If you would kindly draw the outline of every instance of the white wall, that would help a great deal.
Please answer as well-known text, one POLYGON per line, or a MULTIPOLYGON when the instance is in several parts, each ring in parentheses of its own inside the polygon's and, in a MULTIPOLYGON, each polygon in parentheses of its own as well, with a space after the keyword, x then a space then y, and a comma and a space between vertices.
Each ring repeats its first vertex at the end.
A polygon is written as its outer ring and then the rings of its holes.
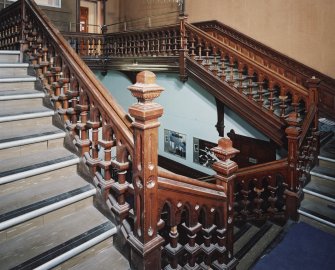
MULTIPOLYGON (((216 143, 219 138, 218 133, 215 127, 217 120, 217 115, 215 98, 204 89, 190 79, 185 83, 180 82, 177 74, 159 73, 157 76, 157 84, 166 89, 156 101, 164 107, 164 113, 160 120, 161 124, 159 131, 159 154, 163 156, 177 161, 185 165, 209 174, 214 172, 210 169, 206 168, 193 162, 193 137, 216 143), (164 152, 164 129, 168 129, 179 133, 186 134, 186 159, 164 152)), ((133 83, 122 73, 115 71, 109 71, 105 77, 96 72, 97 76, 102 82, 111 92, 114 97, 127 112, 129 106, 136 102, 135 98, 131 96, 130 91, 126 88, 133 83)), ((233 128, 237 134, 239 134, 265 140, 269 139, 252 127, 227 107, 225 109, 225 135, 233 128)))

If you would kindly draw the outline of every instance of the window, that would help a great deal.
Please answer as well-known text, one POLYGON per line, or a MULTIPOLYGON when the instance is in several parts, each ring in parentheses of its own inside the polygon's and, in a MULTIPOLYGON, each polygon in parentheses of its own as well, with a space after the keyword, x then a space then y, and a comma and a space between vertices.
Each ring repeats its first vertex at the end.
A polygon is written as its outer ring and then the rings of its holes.
MULTIPOLYGON (((59 8, 61 8, 61 0, 35 0, 35 1, 38 5, 47 6, 59 8)), ((14 2, 18 0, 8 0, 14 2)))

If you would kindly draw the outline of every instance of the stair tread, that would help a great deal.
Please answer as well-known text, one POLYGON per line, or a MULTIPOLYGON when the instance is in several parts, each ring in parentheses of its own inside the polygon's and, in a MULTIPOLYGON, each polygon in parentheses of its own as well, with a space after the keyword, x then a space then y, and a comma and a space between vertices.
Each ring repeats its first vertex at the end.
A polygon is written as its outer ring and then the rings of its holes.
POLYGON ((74 247, 73 241, 64 245, 65 241, 73 240, 77 236, 87 236, 87 231, 103 224, 107 222, 112 229, 114 227, 111 222, 91 205, 82 207, 73 213, 60 217, 48 223, 47 226, 43 226, 35 230, 29 230, 17 235, 13 238, 9 240, 6 240, 0 244, 0 264, 2 269, 14 267, 25 262, 26 269, 32 269, 31 263, 41 260, 42 261, 49 260, 58 255, 56 249, 67 247, 71 249, 74 247), (45 252, 49 251, 49 255, 45 252), (29 263, 26 261, 31 260, 29 263))
POLYGON ((50 123, 50 125, 46 125, 41 127, 38 127, 30 128, 26 126, 13 126, 13 128, 5 130, 1 130, 0 135, 0 149, 2 144, 15 141, 17 141, 26 140, 39 137, 46 136, 54 134, 61 134, 65 136, 65 131, 64 131, 50 123))
POLYGON ((0 55, 20 55, 20 51, 18 50, 0 50, 0 55))
POLYGON ((0 221, 8 219, 9 216, 13 216, 15 213, 7 214, 21 208, 21 214, 24 210, 22 208, 29 206, 30 209, 34 208, 33 204, 36 204, 44 200, 87 186, 89 184, 72 170, 72 174, 69 170, 55 170, 40 177, 36 177, 32 179, 26 179, 21 181, 18 188, 12 185, 8 187, 1 188, 0 193, 1 206, 0 207, 0 221))
POLYGON ((19 67, 27 67, 30 65, 27 63, 22 63, 18 62, 18 63, 5 62, 1 62, 0 64, 0 68, 5 67, 14 67, 12 68, 19 67))
POLYGON ((237 254, 248 242, 259 230, 260 229, 255 226, 250 226, 245 232, 234 244, 234 253, 237 254))
POLYGON ((52 163, 57 161, 59 162, 64 160, 77 159, 79 158, 74 154, 64 148, 54 148, 56 149, 51 149, 44 151, 31 153, 27 153, 19 158, 21 159, 15 158, 11 158, 3 161, 0 165, 0 179, 5 176, 12 174, 16 172, 20 172, 39 167, 40 166, 45 166, 52 163), (43 158, 41 161, 41 157, 43 158))
POLYGON ((308 193, 309 192, 315 193, 317 197, 318 193, 319 194, 324 197, 329 199, 335 201, 335 182, 331 181, 325 181, 321 179, 314 179, 306 185, 303 190, 308 193))
POLYGON ((324 205, 315 202, 310 200, 303 200, 298 211, 298 212, 302 214, 306 213, 319 219, 324 220, 331 223, 335 225, 335 209, 332 207, 327 207, 324 205))
POLYGON ((325 167, 316 166, 311 170, 310 174, 313 175, 320 177, 325 176, 329 178, 334 178, 335 181, 335 170, 325 167))
POLYGON ((2 97, 3 98, 4 98, 8 96, 11 97, 13 97, 13 100, 16 96, 27 95, 34 95, 38 94, 41 96, 45 96, 45 93, 36 89, 10 89, 8 90, 4 90, 0 91, 0 101, 2 97))
POLYGON ((334 161, 335 163, 335 138, 333 138, 327 142, 320 150, 320 154, 319 157, 322 158, 326 158, 334 161))
POLYGON ((123 256, 114 246, 110 245, 109 246, 103 249, 97 254, 95 256, 91 256, 85 260, 80 260, 77 264, 72 267, 68 268, 68 270, 89 270, 93 269, 98 270, 112 269, 125 270, 129 270, 130 268, 128 260, 125 258, 123 256))

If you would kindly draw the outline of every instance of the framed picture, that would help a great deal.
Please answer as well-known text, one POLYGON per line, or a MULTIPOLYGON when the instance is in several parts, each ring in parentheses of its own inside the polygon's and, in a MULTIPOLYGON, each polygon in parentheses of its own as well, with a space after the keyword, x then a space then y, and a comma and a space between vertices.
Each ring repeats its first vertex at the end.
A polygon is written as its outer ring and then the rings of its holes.
POLYGON ((218 145, 217 144, 194 137, 193 140, 193 162, 201 165, 207 167, 211 167, 214 162, 218 160, 211 150, 211 148, 212 148, 218 145))
POLYGON ((186 159, 186 135, 184 134, 173 131, 166 129, 164 129, 164 151, 171 154, 181 157, 181 158, 186 159))

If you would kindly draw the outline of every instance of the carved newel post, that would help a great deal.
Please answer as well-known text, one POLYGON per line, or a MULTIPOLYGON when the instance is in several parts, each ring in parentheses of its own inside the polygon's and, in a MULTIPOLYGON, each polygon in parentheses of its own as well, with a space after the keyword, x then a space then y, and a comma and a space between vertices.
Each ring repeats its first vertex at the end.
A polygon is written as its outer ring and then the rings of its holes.
POLYGON ((299 145, 299 141, 301 133, 301 127, 300 129, 301 122, 301 118, 300 120, 298 113, 292 112, 286 120, 288 126, 285 130, 287 136, 288 142, 288 185, 285 191, 286 199, 286 216, 297 221, 298 215, 297 211, 299 202, 299 183, 297 167, 298 163, 299 145))
POLYGON ((134 97, 138 98, 138 102, 129 108, 129 113, 136 120, 132 123, 134 130, 134 144, 133 165, 134 205, 134 212, 135 216, 134 225, 134 230, 130 235, 129 240, 131 247, 131 265, 132 269, 148 269, 152 270, 161 269, 161 246, 164 241, 162 237, 158 235, 157 230, 158 215, 157 202, 157 185, 158 171, 157 167, 158 161, 158 128, 160 124, 157 119, 163 114, 163 107, 151 101, 159 96, 163 89, 155 83, 156 77, 154 73, 148 71, 144 71, 137 74, 136 83, 128 88, 134 97))
MULTIPOLYGON (((233 240, 234 211, 233 207, 234 201, 234 180, 236 176, 235 173, 237 171, 238 167, 237 163, 231 160, 240 151, 232 147, 232 141, 228 138, 220 138, 218 142, 218 146, 211 149, 215 155, 219 160, 212 165, 212 169, 216 172, 215 178, 216 180, 216 184, 224 187, 224 190, 227 196, 227 209, 224 210, 225 215, 223 218, 223 224, 221 224, 222 228, 218 228, 218 237, 226 241, 223 241, 225 245, 226 250, 225 252, 225 256, 223 256, 218 260, 214 262, 215 269, 230 269, 234 268, 238 261, 233 257, 233 246, 234 238, 233 240)), ((218 248, 222 250, 225 250, 222 246, 218 248)), ((222 241, 217 241, 219 243, 222 241)))

